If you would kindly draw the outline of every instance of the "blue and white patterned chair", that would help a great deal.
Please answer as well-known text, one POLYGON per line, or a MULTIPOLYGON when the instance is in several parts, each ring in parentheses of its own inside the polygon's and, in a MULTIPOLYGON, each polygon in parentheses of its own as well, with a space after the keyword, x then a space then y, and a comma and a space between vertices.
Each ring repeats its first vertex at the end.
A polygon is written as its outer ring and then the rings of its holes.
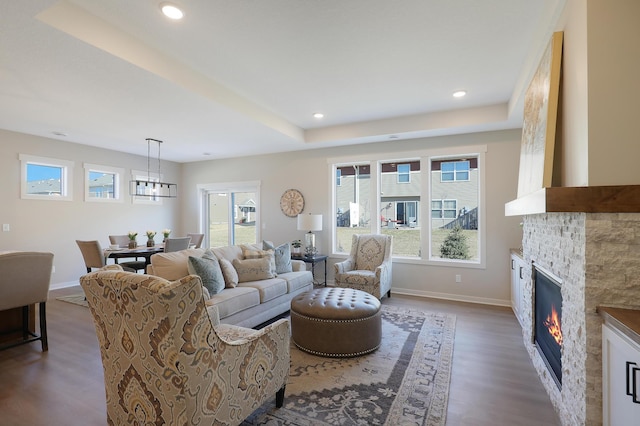
POLYGON ((392 237, 388 235, 370 234, 353 235, 350 255, 345 261, 334 264, 335 272, 335 287, 359 289, 381 299, 385 294, 390 298, 392 281, 392 237))

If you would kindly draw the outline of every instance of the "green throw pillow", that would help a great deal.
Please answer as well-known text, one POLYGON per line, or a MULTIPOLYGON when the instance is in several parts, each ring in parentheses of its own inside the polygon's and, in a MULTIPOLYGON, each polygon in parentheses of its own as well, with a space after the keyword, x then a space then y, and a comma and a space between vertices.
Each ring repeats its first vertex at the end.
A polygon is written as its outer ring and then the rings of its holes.
POLYGON ((291 258, 290 246, 287 242, 275 248, 272 243, 263 240, 263 250, 273 250, 275 255, 275 265, 276 273, 279 274, 285 273, 293 271, 292 267, 291 258))
POLYGON ((218 261, 213 254, 208 257, 206 252, 201 258, 192 256, 189 256, 187 265, 189 273, 197 275, 201 278, 203 285, 209 291, 210 295, 219 294, 225 287, 225 281, 218 261))

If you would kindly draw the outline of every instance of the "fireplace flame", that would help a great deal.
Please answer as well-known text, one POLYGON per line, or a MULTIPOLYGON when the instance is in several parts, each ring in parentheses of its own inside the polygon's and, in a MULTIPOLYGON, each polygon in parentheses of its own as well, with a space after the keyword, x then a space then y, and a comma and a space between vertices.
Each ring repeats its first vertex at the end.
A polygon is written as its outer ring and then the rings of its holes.
POLYGON ((559 346, 562 346, 563 342, 563 339, 561 327, 561 322, 557 311, 554 304, 551 307, 551 312, 543 322, 543 324, 559 346))

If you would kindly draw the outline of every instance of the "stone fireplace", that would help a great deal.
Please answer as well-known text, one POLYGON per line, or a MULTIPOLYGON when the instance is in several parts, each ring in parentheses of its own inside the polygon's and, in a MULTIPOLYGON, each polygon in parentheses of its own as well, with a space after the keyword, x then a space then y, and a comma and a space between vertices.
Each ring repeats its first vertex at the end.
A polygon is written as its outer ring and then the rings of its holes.
POLYGON ((523 252, 525 272, 524 292, 526 300, 522 308, 524 344, 563 425, 602 425, 602 320, 596 310, 598 306, 640 309, 640 185, 616 185, 581 187, 548 187, 518 198, 505 205, 505 215, 510 216, 523 216, 523 252), (532 262, 540 265, 561 280, 563 345, 561 353, 562 375, 562 388, 557 386, 533 343, 532 262))
POLYGON ((611 213, 554 212, 550 213, 526 214, 523 220, 523 254, 526 268, 524 290, 528 300, 524 303, 523 339, 533 364, 561 420, 563 425, 600 425, 602 421, 602 402, 601 317, 595 312, 598 305, 632 308, 640 307, 640 213, 611 213), (532 269, 533 261, 561 279, 563 344, 562 349, 562 387, 559 388, 533 342, 534 325, 532 269))

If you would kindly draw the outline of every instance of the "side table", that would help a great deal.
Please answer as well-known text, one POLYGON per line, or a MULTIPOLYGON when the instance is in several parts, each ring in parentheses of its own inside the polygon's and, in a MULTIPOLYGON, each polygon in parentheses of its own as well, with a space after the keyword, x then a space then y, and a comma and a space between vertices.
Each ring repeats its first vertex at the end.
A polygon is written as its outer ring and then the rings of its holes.
POLYGON ((300 256, 296 256, 292 255, 291 258, 293 260, 301 260, 306 263, 310 263, 312 266, 311 270, 314 282, 315 284, 315 275, 314 268, 316 264, 323 262, 324 264, 324 282, 319 284, 324 284, 325 288, 327 285, 327 263, 326 261, 328 257, 327 255, 317 254, 313 256, 306 256, 302 255, 300 256))

